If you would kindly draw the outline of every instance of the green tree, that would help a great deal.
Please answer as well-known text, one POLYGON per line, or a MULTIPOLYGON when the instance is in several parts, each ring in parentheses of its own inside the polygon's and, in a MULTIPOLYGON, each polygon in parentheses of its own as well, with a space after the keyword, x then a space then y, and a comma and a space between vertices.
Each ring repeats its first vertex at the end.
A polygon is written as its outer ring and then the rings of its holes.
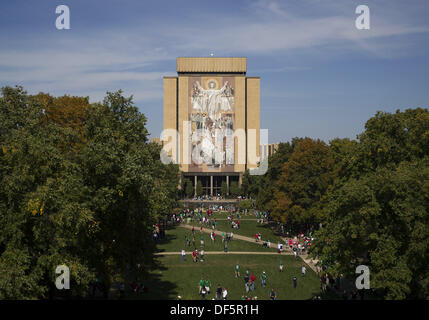
POLYGON ((55 123, 46 122, 44 107, 39 100, 29 95, 20 87, 14 88, 4 87, 0 99, 0 126, 1 130, 0 177, 0 299, 23 299, 46 298, 54 292, 55 272, 56 265, 65 264, 70 267, 72 295, 83 295, 94 274, 88 264, 88 257, 85 249, 89 244, 87 240, 94 218, 94 213, 89 204, 90 198, 87 192, 82 171, 78 164, 75 151, 70 146, 79 139, 78 133, 55 123))
POLYGON ((244 200, 240 201, 239 206, 239 208, 243 210, 247 209, 248 210, 252 208, 253 206, 253 201, 251 200, 245 199, 247 200, 244 200))
POLYGON ((192 198, 194 195, 194 188, 191 181, 188 179, 186 179, 186 194, 188 198, 192 198))
POLYGON ((146 119, 132 103, 132 99, 123 97, 121 91, 109 93, 103 103, 85 104, 85 99, 63 98, 63 102, 75 107, 82 103, 84 117, 74 117, 71 111, 65 120, 55 108, 60 108, 62 104, 54 100, 49 102, 50 95, 29 96, 21 87, 14 88, 4 87, 0 100, 0 299, 24 299, 45 298, 55 293, 55 267, 63 263, 70 267, 72 295, 86 295, 89 283, 97 276, 108 286, 114 277, 136 273, 138 264, 149 266, 152 262, 153 242, 149 241, 153 224, 170 212, 177 205, 178 165, 163 165, 160 160, 160 146, 147 142, 146 119))
POLYGON ((426 258, 429 251, 429 192, 429 158, 411 163, 404 162, 394 171, 381 167, 374 173, 368 174, 358 179, 352 178, 332 194, 327 211, 328 219, 325 227, 316 233, 312 254, 317 254, 328 266, 334 274, 343 273, 354 277, 354 272, 357 266, 363 264, 369 267, 371 274, 371 288, 380 290, 387 299, 429 298, 429 263, 426 258))
POLYGON ((393 113, 377 112, 377 114, 366 122, 364 132, 358 136, 360 142, 356 148, 354 156, 349 158, 349 162, 347 176, 352 176, 357 177, 369 172, 373 172, 380 166, 388 166, 393 167, 404 161, 410 161, 421 158, 429 153, 429 115, 427 109, 417 108, 415 109, 408 109, 403 112, 397 111, 393 113))
POLYGON ((282 167, 291 155, 297 143, 303 139, 299 138, 293 138, 292 142, 280 143, 276 152, 268 158, 268 169, 266 174, 262 176, 249 176, 249 194, 252 196, 256 196, 256 207, 260 210, 266 210, 271 211, 273 210, 271 201, 273 197, 275 183, 280 177, 282 167))
POLYGON ((261 189, 261 185, 264 181, 265 176, 263 175, 250 175, 249 170, 247 170, 243 173, 241 189, 243 194, 247 197, 249 197, 256 198, 261 189))
POLYGON ((297 143, 292 154, 288 160, 283 166, 280 176, 274 187, 274 198, 272 201, 272 218, 277 221, 294 225, 309 224, 315 226, 321 221, 321 201, 334 181, 335 173, 334 159, 331 149, 323 141, 306 138, 297 143))
POLYGON ((202 196, 203 194, 203 188, 201 180, 200 179, 197 183, 197 189, 196 187, 197 194, 198 196, 202 196))
POLYGON ((227 196, 228 190, 228 189, 226 181, 222 181, 221 186, 221 193, 223 196, 227 196))
POLYGON ((240 195, 241 191, 238 185, 238 182, 236 181, 232 181, 230 185, 230 194, 232 197, 236 197, 240 195))
POLYGON ((428 152, 429 116, 428 110, 418 108, 392 114, 379 112, 366 123, 364 132, 360 135, 358 143, 331 144, 336 155, 340 178, 328 198, 328 204, 325 208, 326 220, 325 227, 319 230, 315 236, 316 240, 312 247, 312 254, 319 256, 333 273, 341 273, 355 276, 354 272, 357 265, 364 264, 369 267, 371 274, 371 287, 376 289, 388 299, 429 298, 429 264, 426 258, 429 252, 429 223, 428 216, 429 200, 428 196, 429 156, 428 152))
POLYGON ((97 272, 103 276, 108 285, 117 270, 122 274, 137 272, 137 265, 151 265, 154 243, 150 240, 153 224, 170 212, 176 205, 179 176, 177 165, 163 165, 160 160, 160 145, 147 143, 146 117, 133 105, 132 98, 122 97, 122 91, 112 93, 108 93, 102 104, 94 104, 89 111, 85 126, 87 142, 79 157, 84 169, 85 181, 92 199, 91 204, 95 209, 95 219, 100 226, 91 239, 93 243, 91 247, 91 263, 96 266, 97 272))

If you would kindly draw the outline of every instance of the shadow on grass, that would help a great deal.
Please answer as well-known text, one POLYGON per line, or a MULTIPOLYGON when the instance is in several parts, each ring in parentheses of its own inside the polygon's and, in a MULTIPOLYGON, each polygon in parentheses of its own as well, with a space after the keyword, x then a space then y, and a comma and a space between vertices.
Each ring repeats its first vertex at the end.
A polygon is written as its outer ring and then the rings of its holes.
MULTIPOLYGON (((171 242, 176 239, 177 239, 177 236, 173 234, 171 234, 167 232, 164 237, 156 241, 156 247, 155 251, 156 253, 165 252, 165 249, 161 249, 157 246, 167 244, 171 242)), ((177 225, 167 224, 167 226, 165 229, 165 231, 172 230, 176 229, 178 227, 177 225)))
MULTIPOLYGON (((285 235, 283 234, 282 234, 276 224, 272 222, 270 222, 260 225, 258 225, 257 228, 261 228, 263 230, 268 230, 272 231, 275 236, 282 237, 285 235)), ((262 230, 261 233, 263 233, 262 230)))
MULTIPOLYGON (((162 280, 162 273, 169 269, 163 265, 159 258, 155 258, 151 267, 146 276, 144 280, 144 284, 148 291, 139 294, 135 299, 150 300, 165 300, 174 299, 177 291, 177 285, 169 281, 162 280)), ((159 245, 167 244, 177 239, 177 236, 173 234, 167 232, 163 238, 158 240, 156 244, 157 244, 155 251, 157 253, 164 252, 166 249, 160 249, 159 245)), ((171 225, 167 225, 166 230, 171 230, 177 228, 177 226, 171 225)))
MULTIPOLYGON (((329 286, 325 292, 320 291, 316 293, 312 293, 313 297, 320 298, 320 300, 382 300, 382 296, 378 293, 371 290, 358 290, 342 289, 344 290, 333 288, 329 288, 329 286), (344 293, 345 290, 345 295, 344 293)), ((319 299, 314 299, 317 300, 319 299)))
POLYGON ((152 300, 169 300, 174 299, 177 291, 177 286, 173 282, 162 280, 162 272, 169 270, 158 260, 160 259, 155 259, 153 265, 147 275, 144 277, 143 282, 146 288, 144 292, 134 295, 127 296, 127 299, 152 300))
POLYGON ((157 247, 156 246, 155 252, 160 253, 158 252, 163 252, 166 250, 164 249, 160 249, 158 246, 159 245, 167 244, 171 242, 176 239, 177 239, 177 236, 175 235, 170 234, 166 234, 164 238, 157 241, 157 247))
POLYGON ((320 289, 318 292, 312 293, 313 298, 309 299, 312 300, 341 300, 341 296, 336 292, 332 290, 327 290, 326 292, 322 292, 320 289))

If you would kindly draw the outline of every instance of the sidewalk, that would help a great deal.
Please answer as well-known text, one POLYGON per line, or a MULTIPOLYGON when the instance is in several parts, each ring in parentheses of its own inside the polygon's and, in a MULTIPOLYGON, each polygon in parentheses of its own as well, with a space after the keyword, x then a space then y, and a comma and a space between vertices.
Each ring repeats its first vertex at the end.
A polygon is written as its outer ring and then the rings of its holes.
MULTIPOLYGON (((317 259, 313 260, 307 253, 303 254, 301 253, 299 256, 311 269, 317 273, 316 265, 318 262, 318 260, 317 259)), ((282 240, 286 243, 287 243, 289 239, 284 237, 282 237, 282 240)), ((286 248, 292 252, 294 251, 290 249, 288 245, 286 248)))
MULTIPOLYGON (((279 255, 279 253, 277 252, 257 252, 251 251, 253 252, 237 251, 226 251, 228 252, 220 251, 206 251, 205 250, 204 255, 218 255, 223 254, 250 255, 248 254, 257 255, 279 255)), ((166 255, 181 255, 181 252, 157 252, 159 253, 155 253, 155 255, 161 255, 159 256, 166 255)), ((289 253, 282 253, 282 255, 286 254, 287 255, 291 255, 291 253, 287 252, 289 253)), ((188 251, 188 255, 190 251, 188 251)))

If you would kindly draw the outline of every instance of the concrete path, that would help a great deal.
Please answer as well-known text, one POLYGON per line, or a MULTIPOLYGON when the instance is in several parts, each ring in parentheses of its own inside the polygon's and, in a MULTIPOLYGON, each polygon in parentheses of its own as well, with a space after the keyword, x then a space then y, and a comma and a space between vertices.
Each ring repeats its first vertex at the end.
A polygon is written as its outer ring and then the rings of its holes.
MULTIPOLYGON (((235 251, 226 251, 228 252, 220 251, 206 251, 205 250, 204 255, 216 255, 225 254, 246 255, 250 255, 248 254, 257 255, 289 255, 293 254, 289 252, 284 252, 280 254, 276 252, 259 252, 251 251, 253 252, 235 251)), ((181 255, 181 252, 157 252, 159 253, 155 253, 155 255, 181 255)), ((188 255, 189 255, 191 251, 188 251, 188 255)))
MULTIPOLYGON (((241 221, 256 221, 259 219, 253 218, 241 218, 237 220, 241 221)), ((226 218, 217 218, 216 216, 216 221, 224 221, 229 219, 226 218)), ((234 221, 238 219, 234 218, 234 221)))
MULTIPOLYGON (((316 265, 318 261, 317 259, 313 259, 306 253, 302 254, 301 252, 300 257, 311 269, 317 273, 317 270, 316 265)), ((288 243, 288 240, 290 239, 282 237, 282 240, 286 243, 288 243)), ((287 248, 292 252, 293 252, 289 247, 287 248)))

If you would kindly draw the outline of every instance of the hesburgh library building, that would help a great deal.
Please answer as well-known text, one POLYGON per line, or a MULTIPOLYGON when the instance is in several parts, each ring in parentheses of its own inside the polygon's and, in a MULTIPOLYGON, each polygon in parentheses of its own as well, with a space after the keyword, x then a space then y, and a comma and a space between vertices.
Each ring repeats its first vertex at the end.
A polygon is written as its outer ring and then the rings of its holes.
POLYGON ((164 130, 161 136, 163 147, 170 160, 179 165, 184 177, 192 181, 195 191, 198 180, 202 182, 204 193, 208 195, 216 195, 220 192, 222 180, 229 186, 233 180, 241 184, 242 176, 246 169, 252 170, 258 167, 260 152, 260 77, 247 77, 247 57, 178 57, 177 62, 177 76, 164 76, 164 130))

